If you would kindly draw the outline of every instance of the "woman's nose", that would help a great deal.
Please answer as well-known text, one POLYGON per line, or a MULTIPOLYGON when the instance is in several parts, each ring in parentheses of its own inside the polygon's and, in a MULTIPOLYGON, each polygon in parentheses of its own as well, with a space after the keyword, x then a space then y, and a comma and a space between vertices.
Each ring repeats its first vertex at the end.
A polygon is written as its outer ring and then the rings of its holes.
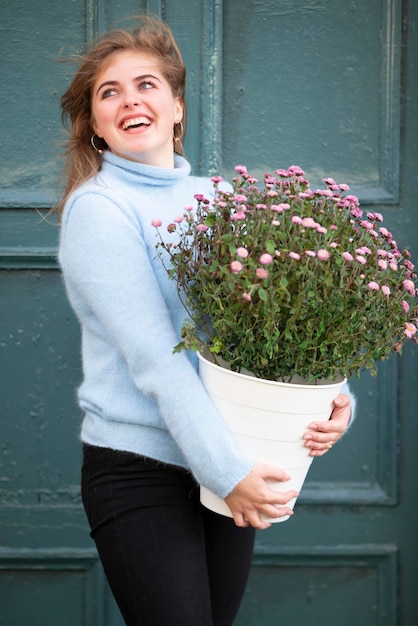
POLYGON ((137 106, 140 102, 140 97, 138 91, 130 90, 126 92, 125 93, 124 102, 124 106, 126 107, 133 106, 137 106))

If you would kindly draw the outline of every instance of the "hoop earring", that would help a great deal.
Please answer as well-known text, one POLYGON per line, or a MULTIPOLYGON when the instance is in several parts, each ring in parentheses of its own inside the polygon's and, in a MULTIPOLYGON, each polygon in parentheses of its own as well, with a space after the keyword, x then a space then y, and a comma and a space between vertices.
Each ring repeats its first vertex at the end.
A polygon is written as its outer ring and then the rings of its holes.
POLYGON ((179 121, 179 122, 175 124, 175 126, 179 125, 180 127, 180 132, 179 136, 176 136, 173 129, 173 140, 176 142, 181 140, 183 136, 184 132, 184 129, 182 121, 179 121))
POLYGON ((98 148, 97 147, 94 142, 96 135, 94 135, 96 134, 92 135, 90 140, 91 144, 95 151, 99 153, 99 154, 103 154, 103 150, 98 148))

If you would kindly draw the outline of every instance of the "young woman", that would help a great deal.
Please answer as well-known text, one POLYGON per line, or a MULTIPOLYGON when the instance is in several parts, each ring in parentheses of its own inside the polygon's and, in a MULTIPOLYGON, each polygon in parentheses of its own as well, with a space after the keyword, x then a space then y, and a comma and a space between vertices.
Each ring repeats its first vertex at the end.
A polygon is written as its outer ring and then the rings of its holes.
MULTIPOLYGON (((255 530, 268 527, 261 514, 278 517, 292 513, 285 505, 297 494, 292 490, 279 495, 267 486, 266 478, 285 482, 289 477, 280 469, 250 462, 235 450, 229 435, 198 379, 196 359, 188 353, 172 354, 173 346, 179 342, 184 312, 177 293, 155 253, 155 229, 150 222, 157 217, 169 223, 198 193, 211 194, 211 180, 192 176, 182 148, 186 120, 184 63, 170 30, 160 21, 143 17, 134 31, 112 31, 95 42, 81 59, 79 67, 62 100, 63 118, 71 125, 66 158, 67 184, 57 210, 62 224, 59 257, 69 299, 80 321, 82 330, 83 381, 77 393, 84 416, 81 435, 84 446, 82 497, 92 533, 112 591, 128 626, 226 626, 232 624, 242 598, 250 565, 255 530), (227 501, 234 519, 214 514, 200 506, 197 483, 202 483, 227 501)), ((349 397, 340 395, 329 421, 312 425, 304 437, 313 455, 323 455, 346 429, 350 413, 349 397)))

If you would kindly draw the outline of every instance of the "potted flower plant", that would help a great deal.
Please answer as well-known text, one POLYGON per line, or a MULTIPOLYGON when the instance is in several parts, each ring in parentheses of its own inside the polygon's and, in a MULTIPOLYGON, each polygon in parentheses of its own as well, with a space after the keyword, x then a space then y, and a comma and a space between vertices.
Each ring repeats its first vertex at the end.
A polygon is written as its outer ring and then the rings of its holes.
POLYGON ((159 219, 152 221, 158 232, 157 248, 170 277, 177 281, 178 291, 188 313, 183 329, 183 340, 174 350, 191 349, 199 351, 201 368, 204 353, 211 355, 212 360, 239 375, 270 381, 303 382, 320 389, 318 382, 337 382, 368 369, 374 374, 377 362, 388 358, 393 351, 400 352, 404 342, 410 339, 417 342, 417 302, 416 275, 407 250, 400 250, 393 236, 383 225, 382 215, 377 212, 362 213, 357 196, 347 194, 349 187, 326 178, 322 189, 311 189, 302 169, 296 166, 277 170, 274 175, 266 174, 262 185, 240 164, 230 186, 224 187, 220 177, 213 177, 214 198, 195 195, 196 207, 185 207, 184 214, 167 226, 168 234, 163 236, 159 219))

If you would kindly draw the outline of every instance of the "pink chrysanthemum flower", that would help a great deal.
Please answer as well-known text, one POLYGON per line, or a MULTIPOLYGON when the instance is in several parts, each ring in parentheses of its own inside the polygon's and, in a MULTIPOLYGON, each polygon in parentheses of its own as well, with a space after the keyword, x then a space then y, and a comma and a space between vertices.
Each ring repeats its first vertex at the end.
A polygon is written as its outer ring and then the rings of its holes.
POLYGON ((371 250, 368 247, 364 246, 360 248, 359 248, 356 250, 357 254, 362 255, 371 254, 371 250))
POLYGON ((243 211, 237 211, 237 212, 231 215, 230 219, 231 221, 235 221, 244 220, 245 218, 245 212, 243 211))
POLYGON ((232 261, 230 265, 230 268, 233 273, 239 273, 241 270, 242 272, 243 267, 242 263, 239 261, 232 261))
POLYGON ((405 335, 409 338, 411 338, 416 334, 417 330, 416 326, 414 324, 410 323, 406 323, 405 326, 405 335))
POLYGON ((407 279, 403 281, 403 285, 404 289, 410 293, 412 295, 416 294, 415 293, 415 286, 412 280, 407 279))
POLYGON ((328 250, 323 249, 319 249, 317 252, 317 258, 321 261, 325 261, 329 259, 330 257, 328 250))
POLYGON ((331 177, 327 177, 322 180, 322 182, 330 186, 334 186, 336 185, 336 181, 331 177))
POLYGON ((259 261, 262 265, 269 265, 273 261, 273 257, 269 254, 267 253, 265 253, 260 256, 259 261))
POLYGON ((239 257, 244 259, 247 258, 249 254, 247 249, 244 247, 239 247, 236 252, 239 257))
POLYGON ((263 268, 257 268, 256 272, 256 276, 261 279, 266 279, 268 275, 268 271, 263 268))
MULTIPOLYGON (((362 210, 357 207, 356 207, 352 209, 351 212, 352 215, 357 218, 361 218, 363 214, 362 210)), ((348 200, 348 196, 347 195, 346 200, 348 200)))
POLYGON ((310 217, 307 217, 302 219, 302 225, 307 228, 316 228, 317 226, 317 224, 314 219, 310 217))

